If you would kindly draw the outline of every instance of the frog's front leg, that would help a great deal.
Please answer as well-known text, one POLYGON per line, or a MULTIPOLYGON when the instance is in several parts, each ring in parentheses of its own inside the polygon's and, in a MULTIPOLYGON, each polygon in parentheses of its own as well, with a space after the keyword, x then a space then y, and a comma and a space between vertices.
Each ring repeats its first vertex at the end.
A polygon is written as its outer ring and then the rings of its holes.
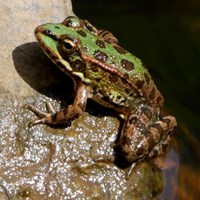
POLYGON ((69 122, 78 117, 84 112, 86 105, 88 97, 88 91, 86 86, 82 84, 78 87, 76 96, 73 104, 68 106, 68 107, 57 112, 54 111, 52 107, 48 107, 51 111, 51 113, 45 113, 39 110, 31 105, 28 105, 27 108, 29 109, 37 115, 40 119, 35 120, 29 123, 30 127, 32 125, 41 124, 56 125, 63 124, 69 122))
POLYGON ((167 147, 169 142, 171 138, 171 133, 173 129, 176 125, 176 119, 171 116, 167 116, 159 120, 158 119, 157 113, 155 114, 153 109, 146 105, 142 104, 130 113, 125 123, 123 128, 122 133, 120 140, 120 145, 123 153, 126 158, 129 162, 137 162, 145 158, 150 158, 160 156, 167 147))

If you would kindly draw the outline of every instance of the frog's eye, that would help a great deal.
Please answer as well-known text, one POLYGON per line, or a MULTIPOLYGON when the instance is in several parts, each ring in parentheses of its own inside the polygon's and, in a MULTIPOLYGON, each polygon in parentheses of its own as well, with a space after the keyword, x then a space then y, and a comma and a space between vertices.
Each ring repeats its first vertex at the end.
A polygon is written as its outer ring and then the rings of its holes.
POLYGON ((70 16, 66 18, 63 22, 64 25, 68 27, 80 27, 81 25, 80 19, 74 16, 70 16))
POLYGON ((77 45, 72 41, 68 39, 66 39, 62 41, 61 46, 62 51, 63 51, 68 54, 72 54, 76 52, 78 49, 77 45))

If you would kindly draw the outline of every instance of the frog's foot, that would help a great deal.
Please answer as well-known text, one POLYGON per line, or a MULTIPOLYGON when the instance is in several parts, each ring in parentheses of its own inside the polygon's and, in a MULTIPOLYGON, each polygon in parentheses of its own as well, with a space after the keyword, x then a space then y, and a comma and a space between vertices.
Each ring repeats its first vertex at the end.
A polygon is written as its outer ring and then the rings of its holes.
POLYGON ((28 105, 27 108, 29 109, 37 115, 40 119, 35 120, 29 123, 29 126, 32 126, 37 124, 41 124, 56 125, 65 124, 80 116, 84 111, 86 106, 88 96, 88 92, 86 86, 82 84, 80 84, 77 90, 77 93, 73 104, 68 106, 68 107, 57 112, 56 113, 52 106, 52 105, 48 103, 46 104, 47 110, 50 112, 46 113, 39 110, 33 106, 32 105, 28 105))
POLYGON ((43 124, 47 123, 45 122, 50 120, 48 120, 46 120, 52 116, 50 115, 54 115, 52 114, 56 112, 54 110, 52 106, 52 105, 49 104, 51 103, 46 103, 46 107, 49 112, 50 112, 52 113, 47 113, 42 111, 38 109, 32 105, 27 105, 24 107, 30 110, 41 119, 32 120, 34 121, 29 122, 28 126, 30 127, 35 125, 38 124, 43 124), (53 110, 50 109, 52 108, 53 110))
POLYGON ((141 132, 141 123, 130 124, 127 128, 125 126, 125 133, 121 136, 120 145, 124 154, 126 158, 129 162, 139 162, 146 158, 151 158, 159 156, 163 154, 163 153, 167 148, 168 147, 173 129, 176 125, 176 120, 175 118, 171 116, 167 116, 156 122, 145 129, 144 128, 141 132))
POLYGON ((71 121, 82 114, 82 111, 78 109, 72 105, 68 106, 68 107, 57 112, 56 112, 50 103, 46 103, 46 107, 48 111, 49 112, 43 112, 31 105, 28 105, 27 108, 37 115, 40 119, 37 119, 30 122, 29 125, 30 127, 38 124, 42 124, 55 125, 64 124, 71 121))
POLYGON ((36 115, 41 119, 32 120, 34 121, 29 122, 29 127, 39 124, 46 124, 44 123, 48 124, 48 122, 50 122, 52 117, 56 112, 53 107, 51 103, 47 102, 46 104, 46 108, 48 112, 44 112, 38 109, 32 105, 26 105, 26 108, 30 110, 36 115))

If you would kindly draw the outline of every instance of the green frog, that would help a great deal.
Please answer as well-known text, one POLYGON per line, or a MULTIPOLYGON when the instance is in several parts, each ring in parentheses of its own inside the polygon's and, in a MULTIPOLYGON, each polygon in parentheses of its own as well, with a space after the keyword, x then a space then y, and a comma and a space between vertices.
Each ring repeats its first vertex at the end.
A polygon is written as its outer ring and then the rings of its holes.
POLYGON ((119 144, 125 158, 130 162, 138 162, 144 159, 160 156, 168 146, 173 130, 176 125, 176 119, 172 116, 160 117, 159 113, 164 101, 162 96, 156 87, 151 76, 141 60, 118 45, 118 40, 110 31, 99 30, 86 20, 82 20, 74 16, 69 16, 61 23, 55 24, 51 23, 38 26, 35 30, 35 35, 41 48, 48 57, 65 73, 72 78, 75 87, 76 95, 73 104, 62 110, 55 112, 52 106, 48 106, 49 113, 45 113, 30 105, 27 107, 31 110, 40 118, 33 121, 29 125, 43 124, 54 125, 64 124, 71 121, 80 116, 85 110, 88 97, 105 107, 112 109, 122 117, 124 121, 119 144))

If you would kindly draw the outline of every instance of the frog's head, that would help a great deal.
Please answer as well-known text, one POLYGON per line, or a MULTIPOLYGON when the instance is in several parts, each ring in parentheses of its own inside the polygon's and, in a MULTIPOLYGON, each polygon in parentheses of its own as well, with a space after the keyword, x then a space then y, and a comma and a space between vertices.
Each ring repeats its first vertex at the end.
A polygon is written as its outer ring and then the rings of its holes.
POLYGON ((83 50, 82 41, 84 38, 83 34, 86 32, 82 31, 86 29, 83 21, 76 17, 67 17, 63 23, 54 24, 50 23, 38 26, 35 30, 35 36, 38 41, 40 46, 47 56, 62 70, 69 75, 73 75, 78 76, 83 79, 86 64, 81 57, 81 53, 83 50))

